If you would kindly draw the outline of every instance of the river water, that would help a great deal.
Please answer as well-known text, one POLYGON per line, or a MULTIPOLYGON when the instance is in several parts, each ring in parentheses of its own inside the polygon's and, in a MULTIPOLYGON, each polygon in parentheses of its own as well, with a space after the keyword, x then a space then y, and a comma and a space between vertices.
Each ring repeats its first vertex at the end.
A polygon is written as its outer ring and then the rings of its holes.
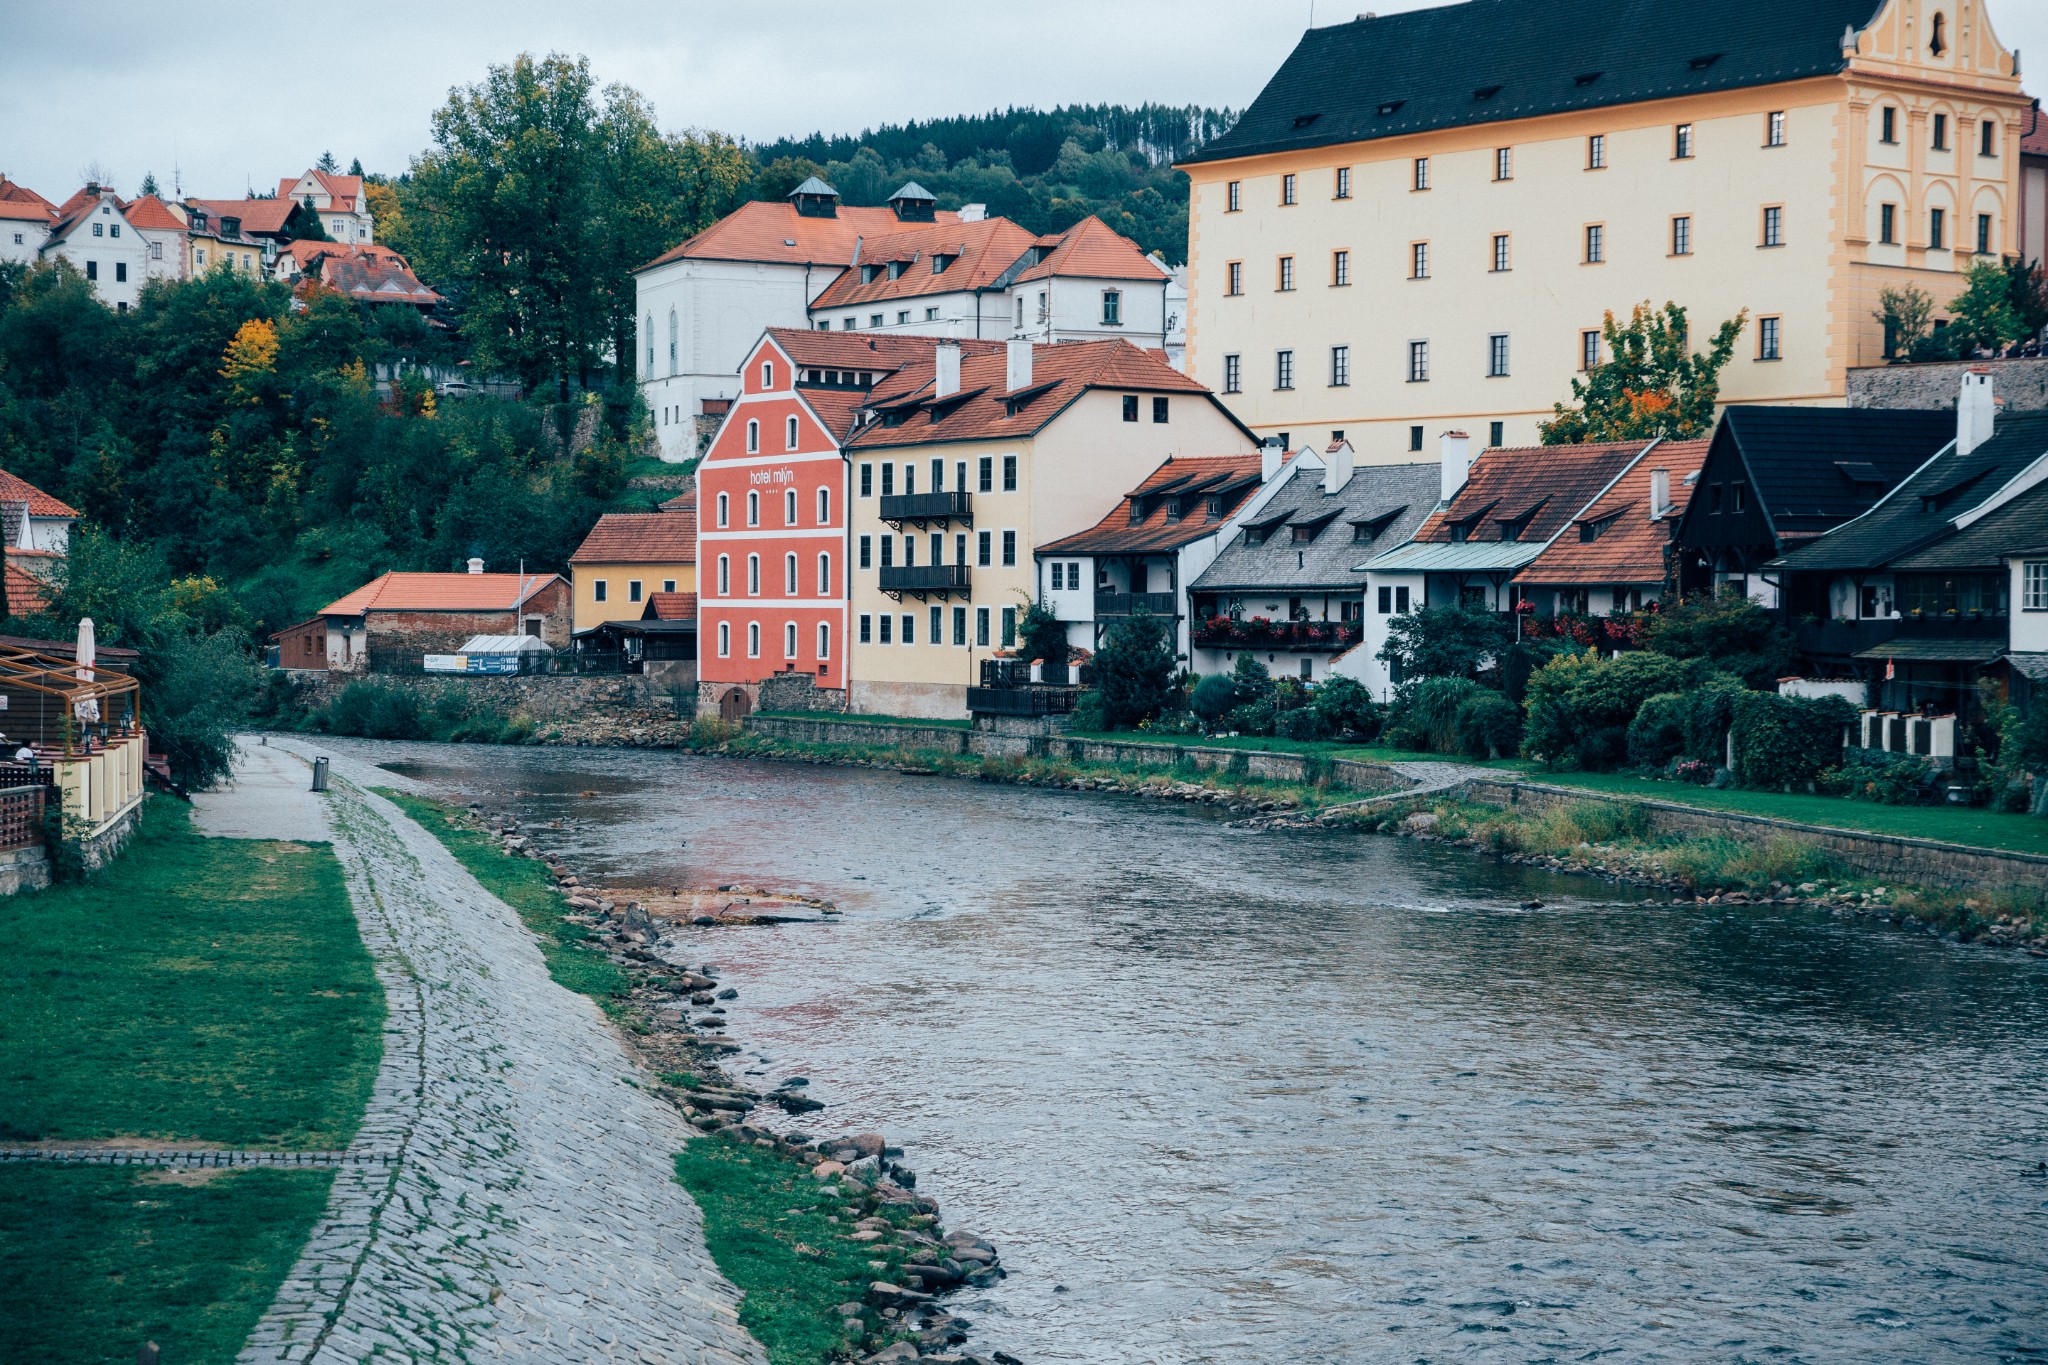
POLYGON ((618 884, 755 882, 836 900, 843 924, 683 933, 738 991, 730 1030, 760 1082, 801 1074, 830 1109, 803 1120, 809 1132, 884 1130, 956 1226, 996 1240, 1011 1278, 953 1303, 975 1326, 975 1345, 1038 1362, 1195 1362, 2030 1361, 2048 1358, 2048 1181, 2023 1175, 2048 1157, 2048 963, 1778 907, 1675 910, 1629 893, 1403 840, 1229 831, 1213 813, 1119 797, 655 753, 337 743, 449 795, 577 824, 548 842, 586 874, 618 884))

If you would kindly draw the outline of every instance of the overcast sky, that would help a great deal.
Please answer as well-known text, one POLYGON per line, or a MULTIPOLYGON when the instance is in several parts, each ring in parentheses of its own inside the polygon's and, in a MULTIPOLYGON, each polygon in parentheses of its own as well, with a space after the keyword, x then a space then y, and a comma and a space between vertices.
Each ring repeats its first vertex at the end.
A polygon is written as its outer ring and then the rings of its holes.
MULTIPOLYGON (((653 101, 664 128, 714 127, 754 141, 1016 105, 1152 101, 1243 108, 1277 66, 1311 18, 1311 0, 1039 0, 1007 5, 981 0, 800 0, 649 3, 645 0, 352 0, 352 4, 209 13, 136 0, 2 1, 7 38, 0 66, 0 173, 61 201, 95 163, 127 194, 151 171, 169 192, 175 164, 187 194, 219 198, 272 187, 330 149, 344 168, 357 156, 367 169, 397 173, 429 142, 429 116, 450 90, 522 51, 586 54, 599 81, 631 84, 653 101)), ((1989 0, 2001 41, 2029 54, 2040 92, 2048 94, 2048 0, 1989 0)), ((1318 22, 1338 22, 1374 0, 1316 0, 1318 22)), ((1377 0, 1381 12, 1419 7, 1421 0, 1377 0)))

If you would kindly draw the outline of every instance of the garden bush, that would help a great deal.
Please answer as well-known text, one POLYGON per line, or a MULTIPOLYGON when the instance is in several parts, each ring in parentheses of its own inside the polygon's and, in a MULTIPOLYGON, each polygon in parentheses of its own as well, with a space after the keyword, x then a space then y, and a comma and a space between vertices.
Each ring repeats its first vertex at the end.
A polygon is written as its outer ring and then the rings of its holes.
POLYGON ((1335 676, 1327 679, 1316 688, 1311 703, 1332 734, 1354 733, 1368 740, 1379 732, 1382 717, 1381 708, 1363 684, 1349 677, 1335 676))
POLYGON ((1070 721, 1071 728, 1079 731, 1100 733, 1111 729, 1099 690, 1091 688, 1081 692, 1076 698, 1070 721))
POLYGON ((1519 749, 1522 730, 1521 709, 1502 694, 1486 690, 1469 696, 1461 703, 1454 719, 1459 749, 1472 758, 1496 759, 1515 754, 1519 749))
POLYGON ((1404 685, 1397 695, 1392 714, 1383 732, 1388 743, 1395 747, 1441 753, 1457 752, 1457 713, 1464 702, 1481 690, 1479 684, 1467 678, 1451 676, 1420 678, 1404 685))
POLYGON ((1798 698, 1751 691, 1735 700, 1732 731, 1735 774, 1744 785, 1788 790, 1816 782, 1824 770, 1840 766, 1843 753, 1844 727, 1856 718, 1856 708, 1842 697, 1798 698))
POLYGON ((1711 672, 1687 690, 1693 702, 1688 722, 1684 750, 1685 757, 1721 767, 1727 755, 1727 738, 1733 723, 1734 706, 1739 698, 1750 692, 1739 678, 1727 673, 1711 672))
POLYGON ((1667 605, 1647 619, 1645 647, 1670 657, 1707 660, 1715 668, 1735 675, 1752 688, 1767 688, 1792 668, 1799 654, 1791 632, 1777 623, 1763 607, 1738 593, 1729 592, 1713 597, 1698 597, 1667 605))
POLYGON ((1195 685, 1190 695, 1190 708, 1196 716, 1212 725, 1221 720, 1236 703, 1237 693, 1232 680, 1227 676, 1216 674, 1202 677, 1195 685))
POLYGON ((1245 735, 1267 736, 1273 734, 1276 715, 1275 707, 1270 700, 1259 700, 1235 706, 1225 718, 1225 724, 1229 729, 1245 735))
POLYGON ((1913 805, 1924 791, 1932 767, 1924 757, 1891 754, 1880 750, 1852 748, 1845 751, 1840 767, 1822 773, 1817 782, 1824 790, 1858 800, 1890 805, 1913 805))
POLYGON ((1235 690, 1235 701, 1239 704, 1254 702, 1273 696, 1275 685, 1268 668, 1250 652, 1238 654, 1230 678, 1235 690))
POLYGON ((1530 753, 1555 766, 1573 766, 1590 772, 1618 767, 1627 757, 1629 727, 1646 699, 1681 687, 1687 670, 1680 661, 1652 652, 1634 652, 1603 660, 1591 649, 1580 653, 1559 656, 1531 675, 1528 686, 1526 746, 1530 753))
POLYGON ((1125 619, 1113 627, 1093 663, 1094 688, 1106 723, 1102 728, 1129 728, 1162 712, 1174 701, 1176 658, 1170 624, 1161 618, 1141 613, 1125 619))
POLYGON ((1687 734, 1694 711, 1693 697, 1685 693, 1665 692, 1646 698, 1627 731, 1627 752, 1630 763, 1645 767, 1660 768, 1685 752, 1687 734))
POLYGON ((1281 738, 1298 741, 1314 741, 1328 738, 1329 730, 1320 712, 1312 707, 1304 706, 1278 712, 1275 718, 1274 733, 1281 738))

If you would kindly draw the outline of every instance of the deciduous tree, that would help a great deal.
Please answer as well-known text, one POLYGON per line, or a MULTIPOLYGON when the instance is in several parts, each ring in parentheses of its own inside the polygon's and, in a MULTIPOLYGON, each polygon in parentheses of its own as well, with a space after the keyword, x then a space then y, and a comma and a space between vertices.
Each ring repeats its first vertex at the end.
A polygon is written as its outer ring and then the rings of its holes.
POLYGON ((1685 308, 1668 301, 1660 311, 1646 301, 1635 307, 1627 324, 1618 323, 1612 311, 1605 315, 1602 334, 1608 358, 1571 382, 1573 405, 1555 404, 1553 420, 1539 425, 1543 444, 1646 440, 1659 436, 1687 438, 1703 435, 1713 424, 1719 377, 1746 322, 1747 309, 1721 324, 1704 352, 1693 350, 1685 308))

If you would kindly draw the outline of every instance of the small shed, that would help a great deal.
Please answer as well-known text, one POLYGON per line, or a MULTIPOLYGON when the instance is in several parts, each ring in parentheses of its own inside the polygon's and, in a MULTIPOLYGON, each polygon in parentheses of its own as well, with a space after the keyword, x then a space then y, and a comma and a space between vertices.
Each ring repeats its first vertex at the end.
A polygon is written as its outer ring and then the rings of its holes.
POLYGON ((534 635, 498 634, 472 636, 457 654, 429 654, 424 656, 424 671, 431 673, 451 673, 481 675, 508 675, 545 673, 551 670, 554 648, 534 635))

